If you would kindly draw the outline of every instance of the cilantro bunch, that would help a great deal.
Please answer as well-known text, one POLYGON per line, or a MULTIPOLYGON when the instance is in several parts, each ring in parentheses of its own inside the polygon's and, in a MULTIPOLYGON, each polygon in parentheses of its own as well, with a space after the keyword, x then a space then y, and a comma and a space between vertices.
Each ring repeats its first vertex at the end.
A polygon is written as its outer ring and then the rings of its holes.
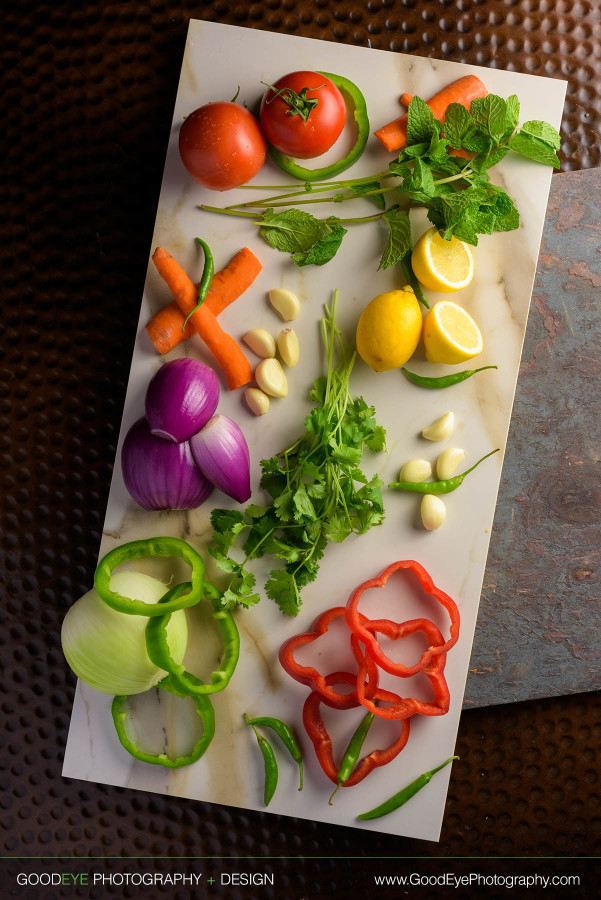
POLYGON ((407 146, 384 172, 362 178, 319 183, 306 183, 302 189, 225 208, 202 206, 207 210, 252 218, 259 227, 261 236, 272 247, 289 254, 297 266, 325 264, 335 256, 347 231, 342 225, 383 220, 388 228, 388 237, 379 265, 383 269, 405 260, 405 268, 412 249, 409 210, 416 207, 426 208, 430 220, 449 241, 453 235, 473 245, 478 244, 478 235, 513 230, 519 226, 519 213, 505 189, 492 183, 489 171, 511 151, 546 166, 559 167, 560 134, 547 122, 532 120, 518 127, 520 106, 516 94, 504 99, 493 94, 472 101, 470 111, 455 102, 447 107, 444 124, 437 120, 424 100, 414 96, 408 108, 407 146), (340 204, 363 196, 378 206, 379 213, 358 218, 327 217, 318 218, 299 208, 277 208, 330 202, 340 204))
POLYGON ((320 561, 329 542, 341 543, 351 534, 362 534, 383 521, 382 480, 376 475, 369 480, 360 467, 364 446, 375 452, 385 449, 385 431, 375 421, 375 410, 361 398, 352 399, 349 392, 349 380, 356 356, 348 351, 335 321, 337 291, 331 309, 326 305, 322 324, 322 337, 327 360, 327 376, 316 379, 308 396, 316 404, 306 418, 304 434, 288 448, 261 463, 262 472, 261 487, 272 497, 268 505, 249 504, 244 511, 215 509, 210 517, 214 532, 209 551, 221 569, 232 576, 223 598, 223 605, 233 606, 237 603, 247 607, 259 601, 259 595, 255 591, 255 577, 247 567, 248 561, 268 555, 282 562, 271 573, 264 590, 286 615, 296 616, 300 610, 302 587, 316 579, 320 561), (229 553, 239 536, 243 536, 244 561, 238 562, 229 553))

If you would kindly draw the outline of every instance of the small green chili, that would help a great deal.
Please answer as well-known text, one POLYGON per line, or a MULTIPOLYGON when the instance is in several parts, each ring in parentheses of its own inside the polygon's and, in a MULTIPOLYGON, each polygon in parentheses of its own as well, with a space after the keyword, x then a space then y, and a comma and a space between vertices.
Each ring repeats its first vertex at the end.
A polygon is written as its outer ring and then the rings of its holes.
POLYGON ((428 482, 410 482, 402 481, 390 483, 389 488, 411 492, 426 494, 444 494, 449 493, 457 489, 462 483, 465 477, 484 461, 488 457, 499 451, 499 447, 491 451, 479 460, 471 467, 461 474, 445 480, 428 482))
POLYGON ((332 805, 333 798, 342 785, 346 783, 353 771, 357 762, 362 747, 374 717, 374 713, 368 712, 364 717, 353 735, 341 762, 337 777, 337 785, 329 799, 329 805, 332 805))
POLYGON ((489 369, 497 369, 497 365, 487 365, 474 370, 466 370, 440 377, 433 377, 421 376, 408 370, 403 367, 402 370, 408 380, 419 386, 431 389, 437 389, 449 387, 461 382, 469 378, 479 372, 489 369))
MULTIPOLYGON (((255 725, 251 725, 254 731, 263 757, 265 774, 264 799, 265 806, 268 806, 275 792, 278 781, 278 768, 276 758, 273 749, 267 739, 262 736, 255 725)), ((248 720, 246 713, 244 717, 248 720)))
POLYGON ((421 775, 411 783, 383 803, 377 807, 365 813, 358 815, 358 819, 367 820, 378 818, 388 814, 398 809, 414 796, 418 792, 429 783, 433 775, 445 767, 454 759, 459 759, 459 756, 452 756, 439 766, 421 775))
POLYGON ((206 242, 200 238, 196 237, 195 240, 203 248, 204 254, 204 266, 202 275, 198 289, 196 304, 187 316, 182 326, 182 334, 186 325, 191 316, 196 312, 203 303, 209 290, 214 274, 214 262, 212 254, 206 242))
POLYGON ((298 765, 300 782, 299 791, 303 789, 303 766, 302 753, 292 730, 290 726, 282 720, 272 717, 256 717, 250 720, 245 713, 246 722, 250 725, 266 727, 272 729, 278 736, 290 754, 292 758, 298 765))

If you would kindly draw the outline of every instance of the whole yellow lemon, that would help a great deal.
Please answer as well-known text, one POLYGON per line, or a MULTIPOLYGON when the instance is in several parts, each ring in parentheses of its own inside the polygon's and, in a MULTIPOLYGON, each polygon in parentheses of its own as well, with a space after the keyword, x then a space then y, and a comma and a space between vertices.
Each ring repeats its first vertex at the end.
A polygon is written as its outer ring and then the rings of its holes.
POLYGON ((417 347, 422 329, 422 315, 419 303, 412 289, 408 285, 402 289, 390 291, 379 295, 370 302, 363 311, 358 322, 356 337, 357 350, 362 359, 376 372, 384 371, 400 367, 410 359, 417 347))

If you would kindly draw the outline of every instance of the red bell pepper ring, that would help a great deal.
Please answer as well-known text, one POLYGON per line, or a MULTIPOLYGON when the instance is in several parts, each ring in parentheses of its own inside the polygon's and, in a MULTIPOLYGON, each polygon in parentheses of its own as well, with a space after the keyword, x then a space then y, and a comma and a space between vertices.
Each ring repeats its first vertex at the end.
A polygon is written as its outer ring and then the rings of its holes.
MULTIPOLYGON (((369 649, 363 654, 356 636, 352 636, 353 648, 357 658, 362 657, 357 676, 356 690, 359 701, 364 707, 378 717, 389 720, 405 719, 416 714, 427 716, 439 716, 448 713, 450 702, 450 693, 444 674, 447 653, 438 653, 419 671, 428 678, 433 690, 433 699, 430 703, 413 698, 403 698, 395 694, 392 703, 384 707, 378 706, 367 696, 366 685, 369 669, 369 649)), ((400 624, 385 620, 373 620, 366 626, 372 634, 381 633, 393 641, 420 632, 425 635, 431 647, 444 646, 444 638, 437 626, 428 619, 414 619, 400 624)))
MULTIPOLYGON (((325 611, 316 618, 308 632, 295 635, 283 643, 279 652, 279 659, 282 666, 293 679, 310 687, 326 705, 338 709, 347 709, 358 703, 355 691, 348 693, 341 693, 330 687, 330 683, 340 683, 340 681, 328 682, 329 676, 324 676, 311 666, 303 666, 296 662, 294 655, 297 648, 313 642, 326 633, 332 621, 346 614, 345 607, 336 607, 325 611), (346 705, 351 697, 351 706, 346 705)), ((370 698, 378 685, 378 668, 370 657, 366 660, 357 644, 353 649, 356 660, 364 666, 362 681, 363 693, 370 698)), ((358 614, 361 623, 366 624, 369 620, 358 614)), ((350 675, 354 686, 356 683, 356 675, 350 675)))
MULTIPOLYGON (((317 758, 325 774, 334 784, 338 784, 338 768, 334 761, 332 741, 323 721, 320 708, 322 700, 318 691, 312 691, 303 706, 303 723, 309 737, 313 744, 317 758)), ((385 765, 394 759, 406 745, 410 731, 409 719, 405 717, 402 721, 402 728, 399 736, 386 750, 376 749, 362 759, 342 787, 350 787, 359 783, 375 768, 385 765)), ((355 678, 350 673, 338 672, 329 675, 324 679, 327 686, 338 683, 355 684, 355 678)), ((379 688, 374 690, 374 699, 383 702, 393 702, 397 696, 388 691, 379 688)), ((359 704, 353 692, 346 695, 348 701, 344 709, 356 708, 359 704)))
POLYGON ((413 675, 424 669, 434 657, 445 653, 455 645, 459 636, 460 617, 458 607, 451 597, 435 586, 430 576, 420 564, 412 560, 396 562, 387 567, 380 575, 363 583, 351 594, 346 607, 346 620, 349 627, 358 639, 367 646, 368 656, 372 658, 376 664, 391 674, 406 677, 413 675), (369 589, 383 587, 391 575, 400 570, 408 570, 416 575, 425 593, 437 600, 448 612, 450 619, 450 637, 439 646, 430 646, 422 655, 419 661, 413 667, 393 662, 382 650, 376 636, 367 626, 365 618, 358 612, 358 605, 364 592, 369 589))

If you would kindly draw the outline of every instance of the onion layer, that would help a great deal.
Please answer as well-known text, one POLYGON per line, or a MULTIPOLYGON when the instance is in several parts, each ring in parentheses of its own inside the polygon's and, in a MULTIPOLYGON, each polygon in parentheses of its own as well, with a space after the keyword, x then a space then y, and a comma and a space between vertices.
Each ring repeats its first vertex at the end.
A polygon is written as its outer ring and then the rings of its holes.
POLYGON ((192 509, 201 505, 211 493, 213 486, 196 466, 188 442, 176 444, 153 435, 146 419, 142 418, 132 426, 123 443, 121 459, 124 483, 128 491, 135 501, 146 510, 167 510, 192 509))
POLYGON ((180 443, 187 440, 206 425, 217 409, 219 397, 219 382, 213 370, 201 362, 186 358, 180 358, 164 364, 156 373, 148 385, 145 404, 146 415, 152 434, 173 442, 180 443))
POLYGON ((240 427, 226 416, 219 414, 213 417, 204 428, 190 439, 190 446, 197 465, 208 480, 222 491, 242 503, 251 497, 250 480, 250 459, 248 446, 240 427))
MULTIPOLYGON (((80 598, 68 611, 62 624, 61 639, 64 654, 70 667, 81 680, 91 687, 101 692, 116 695, 130 695, 147 691, 161 680, 168 673, 152 664, 146 652, 145 631, 149 619, 144 616, 128 615, 117 611, 105 604, 94 589, 80 598)), ((119 572, 111 576, 110 588, 128 597, 150 603, 157 603, 167 590, 167 586, 159 580, 139 572, 119 572)), ((172 656, 179 664, 183 661, 188 638, 188 629, 185 611, 180 609, 171 615, 167 628, 167 637, 172 656)))

